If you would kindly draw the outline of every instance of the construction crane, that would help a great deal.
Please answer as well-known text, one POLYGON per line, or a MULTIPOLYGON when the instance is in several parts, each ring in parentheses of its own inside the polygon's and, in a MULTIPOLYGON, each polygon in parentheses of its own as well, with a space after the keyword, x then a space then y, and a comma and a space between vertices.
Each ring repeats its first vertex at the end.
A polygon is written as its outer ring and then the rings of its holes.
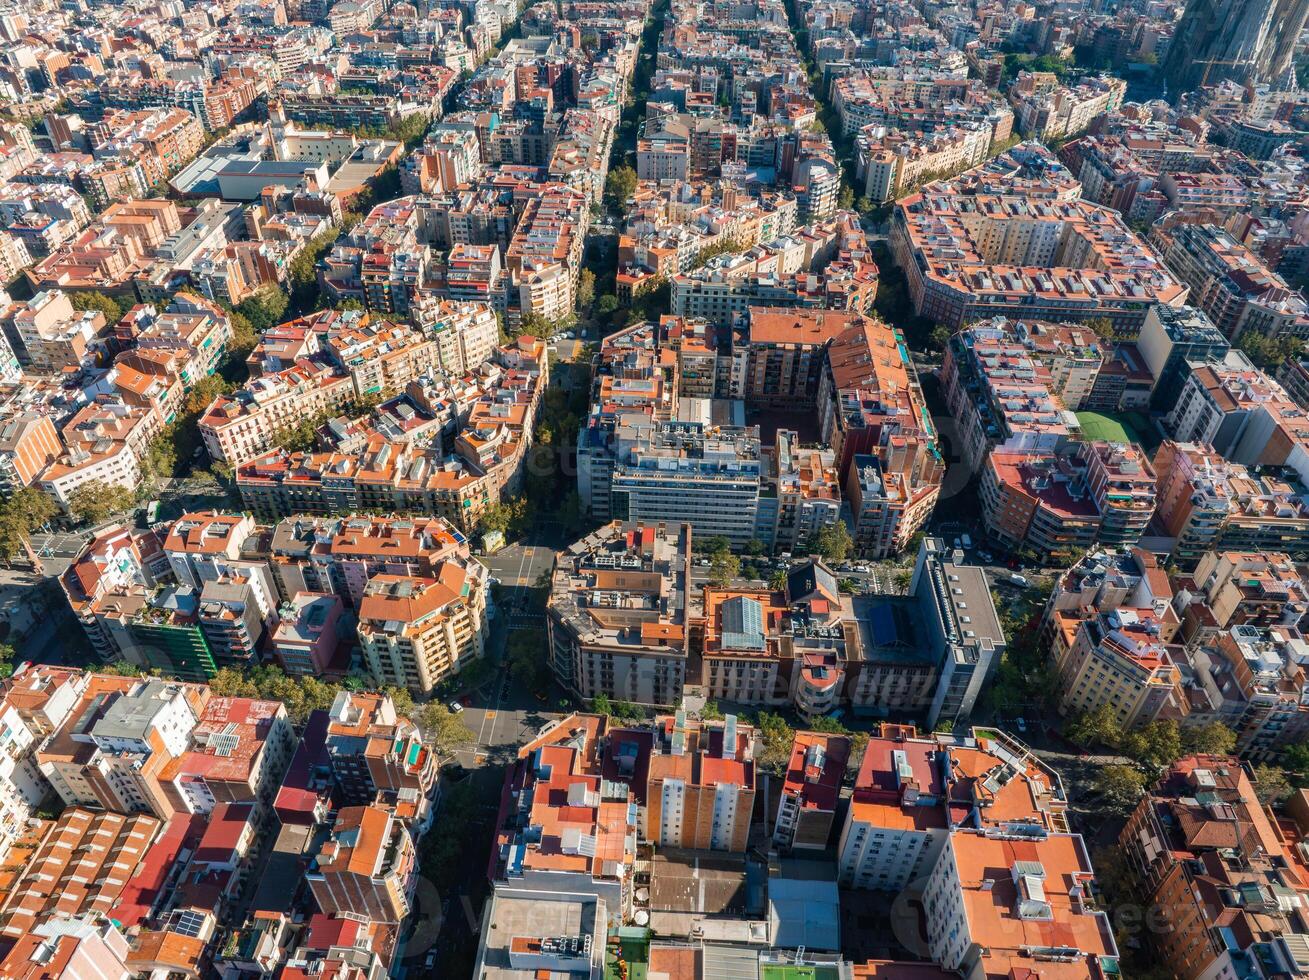
POLYGON ((1225 66, 1248 65, 1250 59, 1229 59, 1225 60, 1212 58, 1210 59, 1197 59, 1197 63, 1205 63, 1205 69, 1197 85, 1198 88, 1204 88, 1207 84, 1211 69, 1215 66, 1225 66))

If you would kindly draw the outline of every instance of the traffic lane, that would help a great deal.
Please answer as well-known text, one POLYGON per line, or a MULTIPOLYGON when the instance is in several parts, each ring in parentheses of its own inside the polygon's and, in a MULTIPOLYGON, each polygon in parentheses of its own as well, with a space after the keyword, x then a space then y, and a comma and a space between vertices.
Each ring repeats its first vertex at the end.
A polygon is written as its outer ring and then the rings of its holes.
POLYGON ((504 588, 534 588, 542 573, 552 571, 556 552, 546 546, 520 545, 509 545, 493 554, 480 556, 480 560, 504 588))

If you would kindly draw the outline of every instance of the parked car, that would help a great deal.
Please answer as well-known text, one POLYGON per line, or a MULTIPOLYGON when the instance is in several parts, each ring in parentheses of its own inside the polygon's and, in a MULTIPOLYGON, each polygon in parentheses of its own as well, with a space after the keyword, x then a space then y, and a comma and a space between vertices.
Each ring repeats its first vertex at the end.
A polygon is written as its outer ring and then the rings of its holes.
POLYGON ((455 714, 461 713, 465 710, 463 705, 458 700, 450 702, 449 707, 450 711, 455 714))

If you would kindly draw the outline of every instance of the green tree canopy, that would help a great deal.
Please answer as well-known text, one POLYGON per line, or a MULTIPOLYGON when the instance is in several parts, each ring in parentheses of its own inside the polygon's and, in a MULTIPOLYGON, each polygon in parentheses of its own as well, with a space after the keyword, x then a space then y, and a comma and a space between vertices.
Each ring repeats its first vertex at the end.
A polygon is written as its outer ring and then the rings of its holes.
POLYGON ((506 643, 506 657, 511 675, 525 690, 540 691, 549 687, 551 676, 547 661, 549 652, 547 636, 542 629, 524 629, 511 632, 506 643))
POLYGON ((1104 807, 1111 812, 1124 816, 1135 807, 1147 783, 1146 775, 1136 767, 1125 765, 1109 765, 1101 768, 1095 776, 1093 787, 1100 795, 1104 807))
POLYGON ((740 559, 730 552, 726 553, 719 552, 714 554, 710 560, 710 571, 709 576, 712 583, 718 586, 725 586, 740 575, 741 567, 740 559))
POLYGON ((1139 728, 1124 734, 1121 740, 1121 751, 1148 766, 1158 768, 1168 766, 1181 757, 1183 750, 1181 737, 1177 723, 1171 720, 1161 720, 1149 723, 1139 728))
POLYGON ((528 518, 526 501, 521 497, 509 500, 504 500, 487 508, 483 513, 480 524, 481 533, 499 531, 507 538, 516 537, 521 533, 527 522, 528 518))
POLYGON ((1254 330, 1245 330, 1237 341, 1237 347, 1248 356, 1253 363, 1262 370, 1272 371, 1281 365, 1299 359, 1305 353, 1305 341, 1289 334, 1276 337, 1270 337, 1254 330))
POLYGON ((637 188, 638 178, 634 169, 629 166, 622 166, 609 171, 606 180, 605 190, 612 203, 619 207, 624 206, 632 196, 637 188))
POLYGON ((232 331, 232 337, 229 343, 227 355, 230 360, 244 360, 251 353, 258 341, 258 333, 249 318, 244 315, 233 310, 228 316, 232 331))
POLYGON ((103 293, 94 291, 76 291, 68 294, 71 304, 76 311, 98 311, 103 313, 107 322, 111 324, 115 323, 124 315, 125 307, 113 298, 103 293))
POLYGON ((589 309, 593 304, 595 297, 596 276, 592 270, 585 268, 580 272, 576 301, 578 309, 589 309))
POLYGON ((431 746, 441 755, 446 755, 458 748, 472 743, 475 739, 475 735, 458 715, 454 714, 446 705, 436 701, 430 701, 417 707, 412 717, 422 733, 424 742, 431 746))
POLYGON ((220 396, 229 393, 233 387, 219 375, 213 374, 200 379, 187 394, 183 404, 183 411, 188 415, 197 416, 202 413, 220 396))
POLYGON ((1183 749, 1186 753, 1197 754, 1229 755, 1234 752, 1236 744, 1236 733, 1220 722, 1212 722, 1202 726, 1185 728, 1181 735, 1183 749))
POLYGON ((24 543, 36 529, 51 519, 59 512, 51 497, 35 487, 25 487, 15 492, 8 500, 0 504, 0 558, 8 560, 22 550, 24 543))
POLYGON ((288 295, 278 287, 266 284, 245 300, 235 308, 235 312, 246 320, 254 331, 261 333, 283 322, 290 302, 288 295))
POLYGON ((99 480, 91 480, 79 486, 70 493, 68 499, 68 508, 73 517, 80 522, 93 525, 101 523, 114 515, 130 509, 134 501, 132 492, 117 484, 109 484, 99 480))
POLYGON ((1265 764, 1255 766, 1253 782, 1256 794, 1260 802, 1266 804, 1279 804, 1292 794, 1292 785, 1286 774, 1279 768, 1265 764))
POLYGON ((788 767, 794 740, 794 731, 780 715, 768 712, 761 712, 757 720, 762 746, 755 760, 757 765, 776 776, 784 773, 788 767))
POLYGON ((411 717, 416 710, 416 706, 411 693, 407 688, 394 685, 384 685, 381 689, 381 693, 390 697, 399 715, 411 717))
POLYGON ((839 519, 833 523, 820 528, 807 544, 810 553, 816 554, 829 563, 838 563, 844 561, 853 545, 852 540, 844 522, 839 519))
POLYGON ((1110 705, 1106 704, 1089 711, 1075 716, 1066 727, 1064 733, 1066 737, 1075 743, 1084 747, 1099 746, 1116 749, 1122 744, 1124 732, 1115 712, 1110 705))

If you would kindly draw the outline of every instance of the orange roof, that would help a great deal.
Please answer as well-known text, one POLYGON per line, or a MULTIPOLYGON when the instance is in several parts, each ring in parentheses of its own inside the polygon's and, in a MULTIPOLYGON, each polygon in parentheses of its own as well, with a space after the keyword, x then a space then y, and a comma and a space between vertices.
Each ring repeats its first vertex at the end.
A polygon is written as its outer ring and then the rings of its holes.
POLYGON ((451 562, 446 562, 439 569, 437 578, 382 574, 370 579, 360 607, 360 621, 412 623, 442 608, 459 597, 463 592, 466 576, 463 568, 451 562))
POLYGON ((792 308, 778 309, 751 307, 749 313, 749 334, 751 343, 768 343, 819 346, 835 338, 848 328, 862 319, 860 314, 841 311, 829 311, 792 308))
POLYGON ((1004 840, 968 833, 954 833, 951 840, 971 938, 981 946, 1000 952, 1028 947, 1069 947, 1098 957, 1115 954, 1103 918, 1082 910, 1069 893, 1094 877, 1080 837, 1058 833, 1042 840, 1004 840), (1015 913, 1019 891, 1012 872, 1018 862, 1039 865, 1044 874, 1043 885, 1044 901, 1050 905, 1050 918, 1022 917, 1015 913))
POLYGON ((206 943, 196 937, 187 936, 169 931, 147 931, 138 936, 136 948, 129 952, 127 962, 137 969, 160 968, 194 973, 198 971, 200 958, 206 943))

